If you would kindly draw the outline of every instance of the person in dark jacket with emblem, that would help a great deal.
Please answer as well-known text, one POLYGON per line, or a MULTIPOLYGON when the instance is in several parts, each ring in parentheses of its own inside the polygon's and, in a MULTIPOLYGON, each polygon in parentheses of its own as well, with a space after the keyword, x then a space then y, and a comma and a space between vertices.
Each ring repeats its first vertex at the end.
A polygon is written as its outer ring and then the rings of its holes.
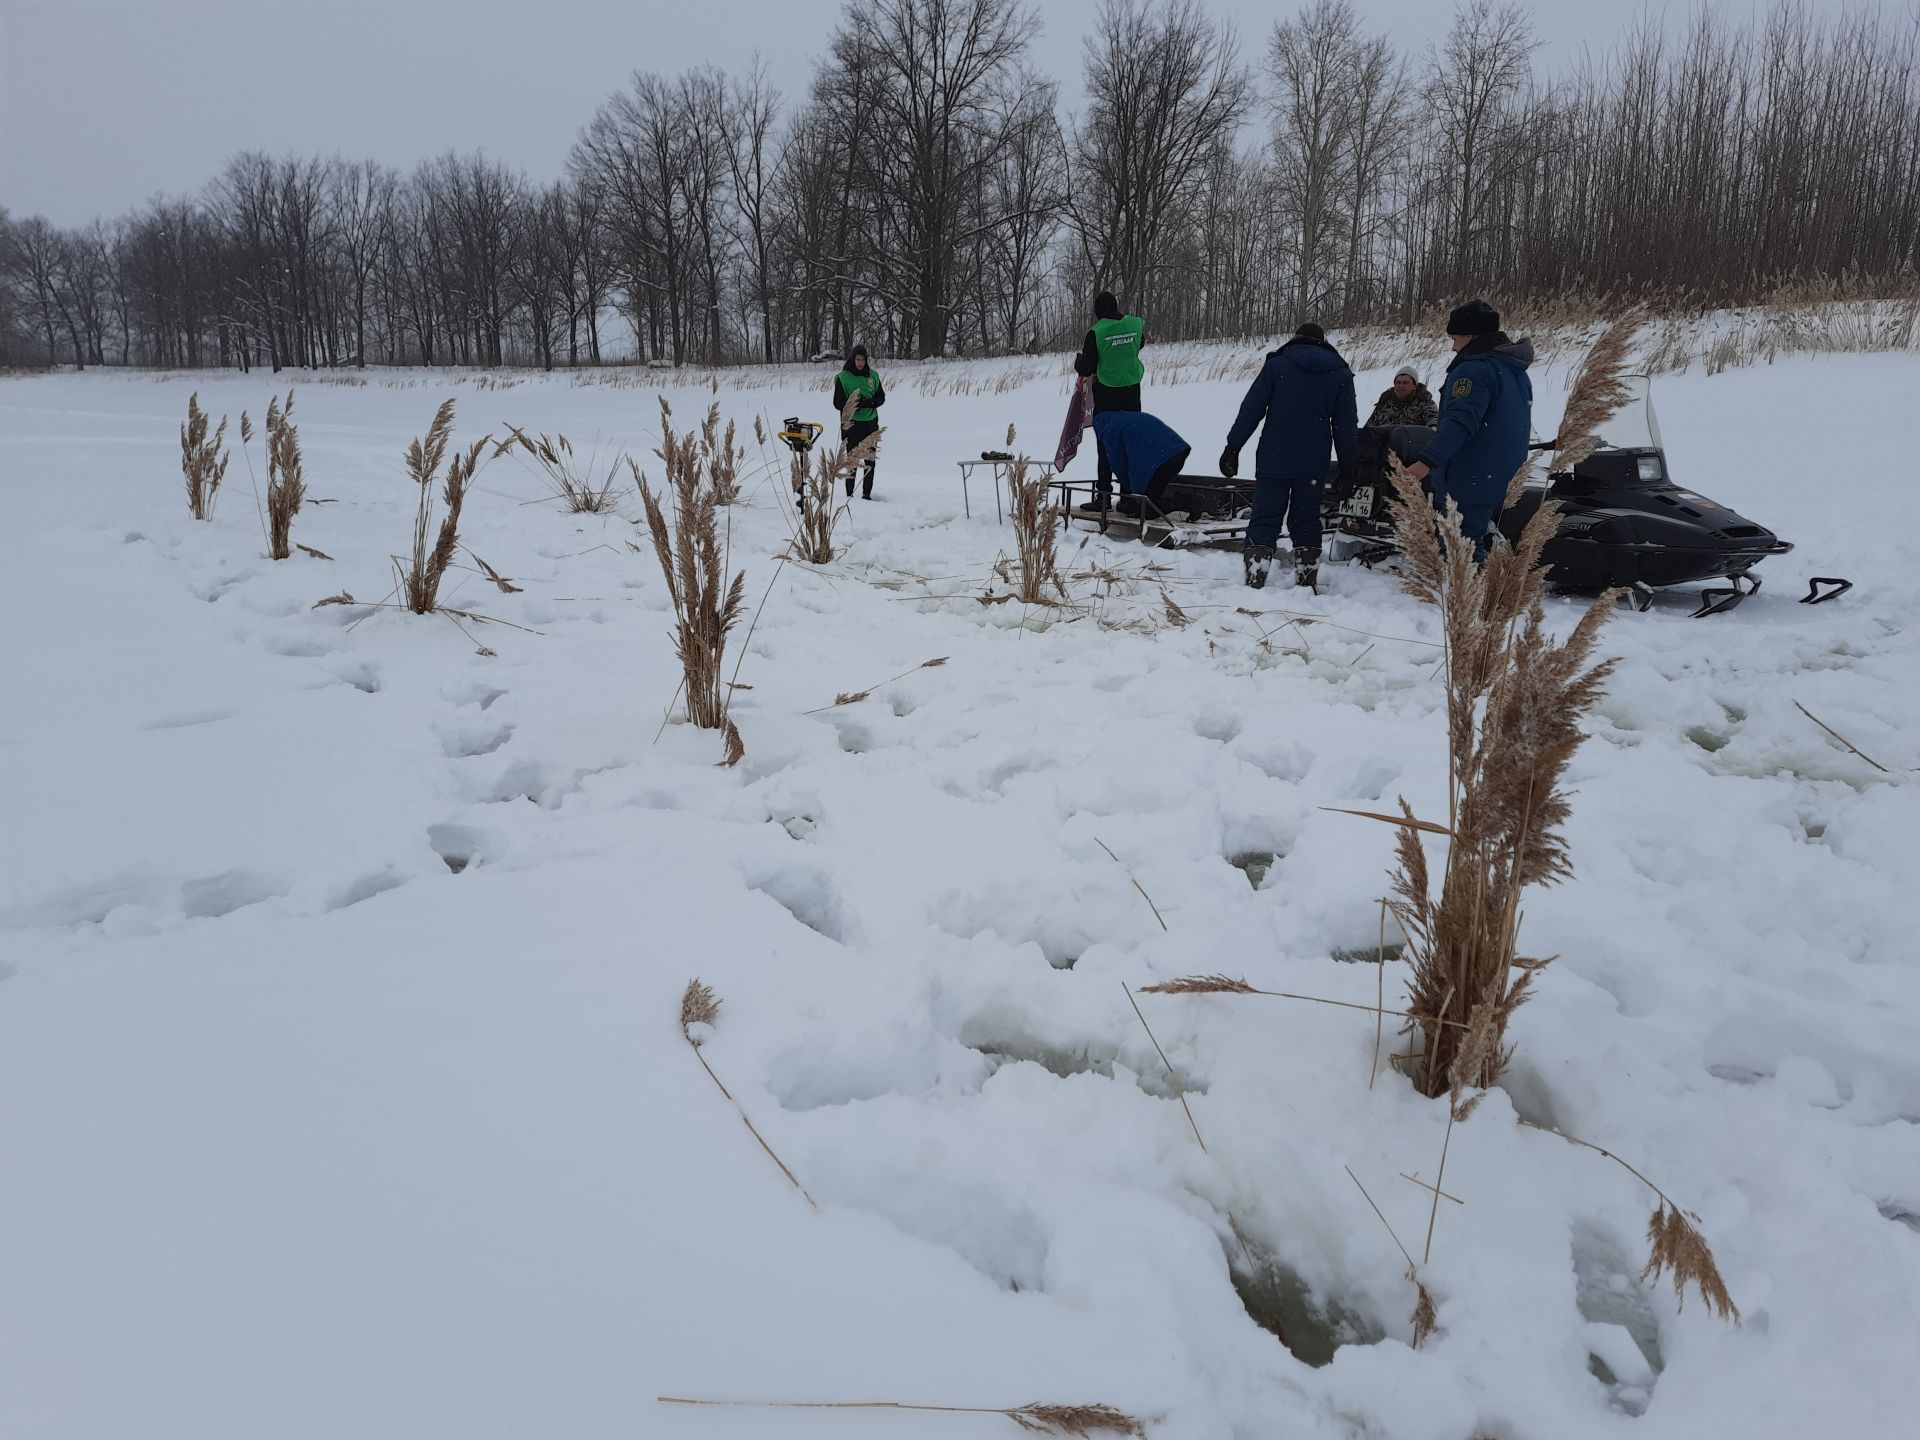
POLYGON ((1129 513, 1143 513, 1148 517, 1165 514, 1165 493, 1170 483, 1179 476, 1192 451, 1187 442, 1156 416, 1137 411, 1110 411, 1095 415, 1091 422, 1102 450, 1111 461, 1113 477, 1119 481, 1123 496, 1120 509, 1129 513), (1128 501, 1142 495, 1152 504, 1150 509, 1128 501))
POLYGON ((1402 366, 1395 374, 1391 388, 1381 394, 1366 423, 1367 428, 1390 428, 1407 426, 1432 427, 1437 422, 1438 407, 1434 396, 1419 380, 1417 372, 1410 366, 1402 366))
POLYGON ((1485 555, 1493 521, 1503 504, 1511 481, 1526 459, 1531 430, 1532 389, 1528 369, 1535 355, 1530 339, 1511 340, 1501 328, 1501 316, 1486 301, 1476 299, 1457 307, 1449 316, 1447 331, 1455 352, 1442 385, 1437 433, 1409 470, 1416 479, 1430 479, 1434 505, 1443 514, 1450 500, 1460 510, 1463 534, 1475 543, 1477 557, 1485 555))
MULTIPOLYGON (((1124 314, 1113 294, 1103 291, 1094 300, 1095 321, 1085 334, 1081 350, 1075 358, 1075 371, 1090 389, 1092 416, 1115 412, 1140 412, 1144 368, 1140 356, 1144 341, 1144 322, 1140 317, 1124 314)), ((1096 501, 1103 509, 1111 491, 1112 468, 1110 458, 1096 426, 1097 471, 1096 476, 1096 501)))
POLYGON ((1239 453, 1257 426, 1263 430, 1256 454, 1254 503, 1243 554, 1247 585, 1263 589, 1276 554, 1276 543, 1284 521, 1295 552, 1296 585, 1315 587, 1322 532, 1321 503, 1331 447, 1343 469, 1356 461, 1356 404, 1352 372, 1318 324, 1304 323, 1288 341, 1270 355, 1243 400, 1219 462, 1221 474, 1230 479, 1238 475, 1239 453))
MULTIPOLYGON (((878 372, 873 369, 866 347, 857 343, 849 352, 843 370, 836 376, 833 387, 833 402, 836 412, 843 417, 841 435, 843 447, 851 451, 879 430, 877 411, 886 401, 884 385, 878 372), (859 399, 849 424, 844 418, 849 400, 857 395, 859 399)), ((875 473, 875 461, 871 457, 865 463, 862 479, 862 498, 871 500, 875 473)), ((850 499, 854 494, 855 476, 850 470, 846 480, 847 495, 850 499)))

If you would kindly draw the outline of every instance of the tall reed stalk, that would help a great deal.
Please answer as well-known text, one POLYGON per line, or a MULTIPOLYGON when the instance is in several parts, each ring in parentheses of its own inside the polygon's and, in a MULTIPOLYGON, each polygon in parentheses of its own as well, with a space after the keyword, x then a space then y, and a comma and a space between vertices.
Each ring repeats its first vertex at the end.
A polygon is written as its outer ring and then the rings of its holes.
POLYGON ((210 416, 200 409, 196 392, 190 394, 187 420, 180 428, 181 464, 190 511, 194 519, 204 521, 211 520, 218 491, 226 473, 231 454, 223 446, 228 420, 223 414, 217 428, 209 436, 210 416))
POLYGON ((294 398, 290 389, 283 408, 276 397, 270 400, 265 422, 268 480, 265 504, 269 535, 269 555, 276 560, 289 559, 292 553, 291 526, 303 503, 305 494, 302 454, 297 429, 291 420, 294 398))
POLYGON ((432 614, 438 607, 438 589, 458 550, 458 528, 464 501, 480 466, 480 458, 491 437, 483 437, 464 451, 455 451, 447 466, 441 490, 442 509, 437 534, 434 527, 434 487, 451 439, 455 410, 454 400, 450 397, 440 405, 425 437, 411 441, 406 456, 406 466, 419 491, 411 556, 393 558, 397 586, 405 608, 417 614, 432 614))
POLYGON ((718 522, 718 503, 692 435, 676 436, 669 425, 659 454, 665 463, 667 495, 672 511, 672 521, 637 466, 630 463, 675 614, 675 650, 681 664, 687 717, 698 728, 727 730, 729 754, 736 754, 740 739, 728 716, 727 689, 721 674, 728 636, 743 612, 744 570, 728 575, 728 560, 718 522))
MULTIPOLYGON (((1513 546, 1496 545, 1479 565, 1452 502, 1437 523, 1430 498, 1396 460, 1392 468, 1394 523, 1404 562, 1403 587, 1440 607, 1445 651, 1448 781, 1446 853, 1437 896, 1421 836, 1435 829, 1402 804, 1391 905, 1408 937, 1407 957, 1413 964, 1409 1012, 1425 1043, 1416 1083, 1429 1096, 1449 1095, 1462 1119, 1475 1102, 1464 1095, 1491 1085, 1509 1060, 1505 1029, 1545 962, 1518 954, 1522 894, 1528 887, 1571 879, 1573 869, 1561 829, 1570 812, 1564 771, 1584 737, 1580 724, 1601 697, 1615 660, 1592 661, 1600 629, 1616 606, 1615 591, 1595 598, 1564 641, 1555 640, 1545 622, 1542 551, 1558 524, 1560 505, 1546 499, 1513 546)), ((1622 376, 1636 321, 1628 316, 1599 338, 1575 380, 1559 441, 1563 454, 1581 455, 1627 395, 1622 376)), ((1525 466, 1514 478, 1510 498, 1526 481, 1525 466)))

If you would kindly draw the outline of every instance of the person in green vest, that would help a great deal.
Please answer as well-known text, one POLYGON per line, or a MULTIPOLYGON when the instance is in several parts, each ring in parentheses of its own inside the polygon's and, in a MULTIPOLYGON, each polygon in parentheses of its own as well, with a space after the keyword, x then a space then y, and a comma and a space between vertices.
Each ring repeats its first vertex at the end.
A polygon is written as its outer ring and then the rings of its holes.
MULTIPOLYGON (((1094 300, 1095 321, 1086 333, 1082 348, 1075 360, 1075 370, 1091 393, 1093 416, 1119 411, 1141 411, 1141 383, 1145 371, 1139 355, 1143 346, 1144 323, 1140 317, 1123 314, 1113 293, 1102 291, 1094 300)), ((1110 500, 1113 473, 1108 454, 1096 431, 1097 466, 1096 479, 1096 505, 1105 510, 1110 500)))
MULTIPOLYGON (((879 430, 877 411, 887 401, 884 385, 878 372, 873 369, 866 347, 856 343, 849 353, 842 371, 835 377, 832 394, 835 409, 842 417, 842 445, 849 450, 856 448, 879 430), (849 399, 857 395, 860 399, 849 423, 844 419, 849 399)), ((865 464, 862 479, 862 498, 871 500, 875 474, 875 461, 870 457, 865 464)), ((855 477, 850 470, 846 482, 848 498, 854 495, 855 477)))

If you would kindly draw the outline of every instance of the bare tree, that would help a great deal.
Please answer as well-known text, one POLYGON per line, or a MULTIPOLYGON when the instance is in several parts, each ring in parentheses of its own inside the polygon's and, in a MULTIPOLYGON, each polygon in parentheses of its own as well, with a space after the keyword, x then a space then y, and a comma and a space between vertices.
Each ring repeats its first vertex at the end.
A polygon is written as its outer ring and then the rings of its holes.
POLYGON ((1168 235, 1196 207, 1216 154, 1231 143, 1248 107, 1250 90, 1231 27, 1211 20, 1197 0, 1102 0, 1095 32, 1086 45, 1087 116, 1075 135, 1071 219, 1092 284, 1118 290, 1144 309, 1169 270, 1168 235))

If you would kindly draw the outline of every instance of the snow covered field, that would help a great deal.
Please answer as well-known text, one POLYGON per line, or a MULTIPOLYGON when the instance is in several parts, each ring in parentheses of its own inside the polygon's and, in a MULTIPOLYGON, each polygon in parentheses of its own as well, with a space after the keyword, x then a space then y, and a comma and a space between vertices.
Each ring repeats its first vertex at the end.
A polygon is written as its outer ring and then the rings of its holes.
MULTIPOLYGON (((787 532, 773 486, 757 477, 732 531, 752 603, 774 582, 738 678, 745 762, 723 770, 717 736, 659 722, 677 681, 661 575, 632 519, 564 516, 512 459, 483 472, 462 536, 519 594, 462 571, 452 603, 537 631, 484 627, 485 655, 447 619, 312 605, 326 594, 383 595, 416 502, 400 454, 453 393, 463 440, 511 423, 646 455, 658 438, 652 388, 422 375, 295 387, 311 495, 293 537, 335 558, 268 562, 238 453, 212 525, 186 517, 175 436, 191 388, 214 413, 264 412, 272 377, 61 376, 0 381, 0 804, 0 1434, 25 1440, 294 1440, 298 1437, 964 1437, 1019 1433, 997 1416, 674 1408, 655 1396, 976 1404, 1101 1401, 1143 1417, 1159 1440, 1889 1436, 1912 1432, 1920 1313, 1920 593, 1911 571, 1920 495, 1893 440, 1920 382, 1914 356, 1808 358, 1655 385, 1673 474, 1795 541, 1742 610, 1695 623, 1681 595, 1606 631, 1623 664, 1574 774, 1574 883, 1529 899, 1528 949, 1560 955, 1517 1020, 1507 1085, 1452 1134, 1426 1270, 1441 1329, 1414 1352, 1405 1261, 1342 1167, 1351 1167, 1418 1260, 1442 1143, 1446 1112, 1380 1065, 1370 1015, 1259 997, 1142 997, 1208 1147, 1203 1153, 1123 988, 1199 971, 1371 1006, 1389 830, 1321 807, 1435 809, 1445 783, 1434 618, 1380 575, 1331 567, 1320 597, 1243 590, 1233 554, 1068 546, 1082 603, 1078 618, 977 602, 1010 535, 981 497, 965 520, 952 459, 998 445, 1010 420, 1033 451, 1051 448, 1067 383, 1053 361, 892 370, 878 502, 854 506, 834 565, 773 571, 787 532), (1621 1169, 1520 1119, 1613 1148, 1699 1216, 1744 1319, 1734 1326, 1640 1278, 1652 1194, 1621 1169), (814 1213, 751 1139, 676 1031, 681 990, 698 975, 724 1002, 704 1053, 816 1201, 814 1213), (1229 1279, 1229 1211, 1266 1265, 1265 1295, 1312 1366, 1256 1325, 1229 1279), (1819 609, 1794 604, 1810 574, 1851 576, 1854 592, 1819 609), (1893 773, 1848 752, 1794 708, 1797 700, 1893 773)), ((1146 399, 1211 460, 1241 390, 1198 365, 1146 399)), ((826 419, 825 375, 795 369, 718 392, 726 415, 826 419)), ((1557 419, 1565 367, 1540 372, 1537 429, 1557 419)), ((669 390, 683 424, 711 397, 669 390)))

